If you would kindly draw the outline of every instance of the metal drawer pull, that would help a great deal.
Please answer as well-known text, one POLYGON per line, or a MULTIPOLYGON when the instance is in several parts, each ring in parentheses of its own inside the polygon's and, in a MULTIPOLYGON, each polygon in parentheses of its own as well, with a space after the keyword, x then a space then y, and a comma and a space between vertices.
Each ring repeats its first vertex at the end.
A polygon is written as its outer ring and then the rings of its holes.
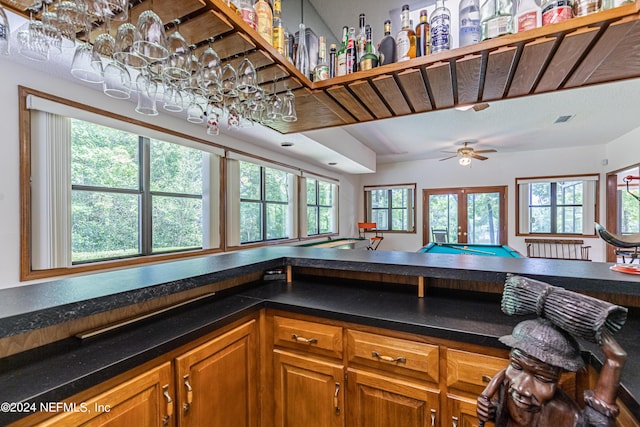
POLYGON ((435 427, 436 415, 436 410, 434 409, 432 409, 430 410, 431 414, 431 427, 435 427))
POLYGON ((183 404, 184 411, 186 412, 189 410, 193 400, 193 389, 189 381, 189 375, 186 375, 182 378, 184 378, 184 384, 187 390, 187 399, 186 403, 183 404))
POLYGON ((340 383, 336 382, 335 385, 335 391, 333 399, 334 403, 335 415, 339 415, 340 413, 339 398, 338 398, 340 390, 340 383))
POLYGON ((168 426, 169 422, 170 419, 173 414, 174 407, 172 398, 171 397, 169 393, 169 385, 165 385, 162 389, 163 390, 163 394, 167 401, 166 413, 167 414, 163 416, 162 423, 163 421, 163 427, 164 427, 168 426))
POLYGON ((374 357, 380 360, 393 363, 406 363, 406 358, 401 356, 395 358, 388 356, 381 355, 381 354, 376 351, 372 351, 372 357, 374 357))
POLYGON ((318 342, 319 341, 315 338, 311 338, 307 339, 308 338, 301 337, 296 334, 292 334, 292 338, 294 341, 303 343, 308 344, 317 344, 318 342))
POLYGON ((481 377, 483 382, 488 383, 490 382, 492 378, 490 376, 486 375, 482 375, 482 377, 481 377))

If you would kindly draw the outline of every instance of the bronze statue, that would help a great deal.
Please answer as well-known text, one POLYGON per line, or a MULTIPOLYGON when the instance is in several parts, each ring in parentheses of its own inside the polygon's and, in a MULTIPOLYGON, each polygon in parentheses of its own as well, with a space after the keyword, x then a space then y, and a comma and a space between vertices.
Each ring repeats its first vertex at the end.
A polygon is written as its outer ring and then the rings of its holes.
POLYGON ((627 357, 625 352, 614 339, 612 334, 621 328, 626 318, 626 309, 589 297, 533 280, 511 275, 507 280, 501 308, 506 314, 536 313, 538 318, 520 322, 510 335, 502 337, 500 341, 511 347, 510 364, 496 375, 478 398, 477 413, 482 425, 487 421, 494 421, 497 427, 613 427, 619 411, 615 403, 622 369, 627 357), (605 358, 595 389, 584 392, 585 408, 580 408, 577 403, 557 386, 562 371, 578 371, 583 365, 579 345, 573 335, 599 343, 605 358))

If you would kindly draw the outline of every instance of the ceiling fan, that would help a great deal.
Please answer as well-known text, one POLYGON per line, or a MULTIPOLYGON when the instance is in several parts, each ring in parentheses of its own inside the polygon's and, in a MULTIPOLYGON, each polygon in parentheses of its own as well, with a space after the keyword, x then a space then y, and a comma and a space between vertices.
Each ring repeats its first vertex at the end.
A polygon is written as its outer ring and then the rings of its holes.
POLYGON ((447 151, 442 151, 445 153, 451 153, 454 155, 439 159, 442 161, 457 157, 459 157, 459 163, 464 166, 470 165, 472 159, 482 160, 486 160, 489 158, 479 154, 486 153, 497 152, 497 150, 493 149, 475 150, 471 147, 469 147, 470 142, 468 140, 464 145, 455 152, 447 151))

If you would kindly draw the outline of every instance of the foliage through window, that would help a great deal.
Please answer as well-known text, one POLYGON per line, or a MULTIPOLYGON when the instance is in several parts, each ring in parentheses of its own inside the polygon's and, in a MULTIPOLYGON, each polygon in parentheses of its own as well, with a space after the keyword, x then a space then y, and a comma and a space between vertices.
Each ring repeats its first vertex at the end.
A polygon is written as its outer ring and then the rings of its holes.
POLYGON ((306 184, 307 222, 307 235, 310 236, 329 233, 333 232, 333 224, 336 218, 333 218, 334 196, 333 192, 334 184, 316 179, 310 178, 306 178, 306 184))
POLYGON ((375 222, 378 230, 388 231, 409 232, 415 232, 415 184, 403 185, 379 187, 365 187, 366 222, 375 222))

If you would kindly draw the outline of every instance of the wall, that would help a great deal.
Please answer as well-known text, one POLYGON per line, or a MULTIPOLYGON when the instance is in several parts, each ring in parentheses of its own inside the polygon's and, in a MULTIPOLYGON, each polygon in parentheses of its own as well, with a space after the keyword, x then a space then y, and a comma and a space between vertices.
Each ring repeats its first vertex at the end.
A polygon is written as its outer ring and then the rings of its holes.
POLYGON ((0 58, 0 125, 2 135, 0 165, 2 179, 0 183, 0 239, 3 244, 0 253, 0 289, 27 284, 19 281, 20 222, 19 164, 18 84, 85 104, 132 117, 163 127, 211 141, 260 156, 303 168, 311 172, 340 179, 340 229, 342 235, 351 236, 355 234, 355 226, 352 219, 357 215, 355 200, 359 191, 359 177, 338 176, 335 171, 326 170, 297 160, 291 159, 263 148, 227 136, 211 137, 206 135, 204 125, 195 125, 188 123, 185 119, 164 114, 148 118, 134 112, 135 105, 130 101, 116 100, 103 95, 101 91, 86 88, 76 83, 54 76, 44 74, 4 58, 0 58))

